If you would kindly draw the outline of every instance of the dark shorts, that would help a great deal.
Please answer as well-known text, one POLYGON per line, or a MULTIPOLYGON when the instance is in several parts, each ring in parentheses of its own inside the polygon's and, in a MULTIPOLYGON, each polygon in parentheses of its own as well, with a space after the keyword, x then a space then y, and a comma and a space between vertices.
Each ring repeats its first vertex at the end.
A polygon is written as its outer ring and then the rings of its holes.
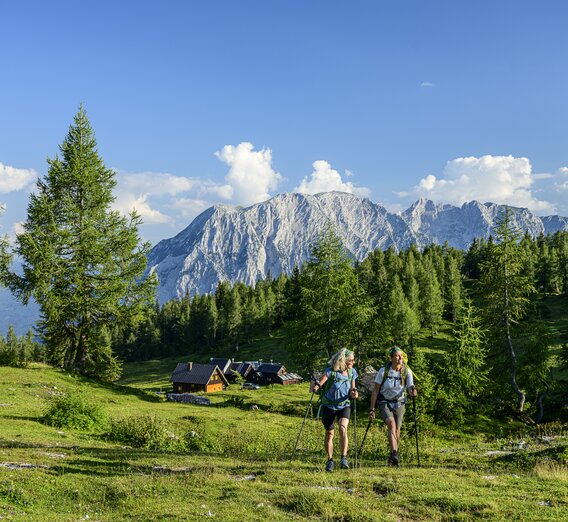
POLYGON ((335 419, 339 420, 345 418, 350 419, 351 407, 349 406, 339 410, 334 410, 329 408, 325 406, 322 406, 321 411, 321 419, 323 424, 326 431, 330 431, 334 430, 334 425, 335 419))
POLYGON ((405 405, 403 404, 399 405, 398 407, 393 409, 389 408, 388 403, 378 403, 379 412, 383 420, 386 421, 394 418, 396 423, 397 428, 401 427, 405 411, 405 405))

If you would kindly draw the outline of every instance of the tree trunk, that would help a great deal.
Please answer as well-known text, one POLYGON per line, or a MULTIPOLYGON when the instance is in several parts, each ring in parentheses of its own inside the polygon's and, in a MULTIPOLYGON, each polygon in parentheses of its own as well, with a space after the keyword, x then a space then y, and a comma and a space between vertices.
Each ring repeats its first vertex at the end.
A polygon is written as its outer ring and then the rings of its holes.
POLYGON ((538 407, 537 414, 535 421, 536 423, 540 423, 541 422, 544 415, 544 410, 543 401, 548 395, 550 386, 543 379, 543 382, 546 388, 546 391, 545 391, 538 396, 537 403, 538 407))
POLYGON ((505 324, 507 340, 511 362, 511 383, 514 390, 517 395, 517 411, 522 413, 524 409, 525 398, 525 394, 519 387, 516 381, 517 365, 517 361, 516 354, 514 349, 510 332, 510 311, 509 307, 508 266, 506 260, 504 264, 505 284, 505 324))
POLYGON ((525 394, 519 387, 516 381, 517 365, 517 360, 510 333, 510 327, 509 322, 507 317, 506 322, 506 326, 507 340, 511 362, 511 383, 514 390, 518 397, 517 402, 517 408, 518 412, 522 413, 524 408, 525 398, 526 400, 525 394))

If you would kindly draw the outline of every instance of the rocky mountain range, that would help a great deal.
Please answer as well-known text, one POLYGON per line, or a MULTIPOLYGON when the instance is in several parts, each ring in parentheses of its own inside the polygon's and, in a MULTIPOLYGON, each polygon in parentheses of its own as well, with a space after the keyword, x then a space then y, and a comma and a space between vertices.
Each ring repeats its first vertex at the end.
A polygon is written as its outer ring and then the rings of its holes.
MULTIPOLYGON (((196 218, 188 227, 172 238, 163 240, 154 247, 149 256, 149 270, 156 273, 159 279, 158 298, 161 303, 188 293, 192 295, 213 292, 219 281, 253 283, 269 274, 276 276, 282 272, 290 273, 295 265, 301 266, 308 258, 311 247, 328 222, 332 224, 354 259, 362 260, 375 248, 385 249, 392 246, 398 250, 403 249, 414 243, 420 248, 432 243, 442 244, 447 241, 449 245, 466 250, 475 237, 488 238, 492 233, 497 217, 504 207, 493 203, 470 202, 458 207, 447 204, 438 204, 422 198, 400 214, 392 213, 368 199, 345 193, 329 192, 315 195, 284 193, 264 202, 245 208, 222 205, 211 207, 196 218)), ((568 229, 568 218, 557 216, 540 217, 523 208, 513 208, 514 218, 519 229, 535 236, 568 229)))
MULTIPOLYGON (((385 249, 392 246, 398 250, 403 249, 414 243, 420 248, 432 243, 442 244, 447 241, 449 245, 461 249, 467 249, 474 237, 488 238, 492 233, 497 217, 504 207, 493 203, 470 202, 458 207, 446 204, 438 204, 426 199, 420 199, 402 213, 392 213, 368 199, 345 193, 330 192, 314 195, 284 193, 264 202, 245 208, 223 205, 211 207, 195 218, 189 226, 174 237, 160 241, 149 254, 149 271, 155 272, 159 278, 157 297, 161 303, 183 296, 188 292, 192 295, 214 291, 220 280, 252 284, 269 273, 274 277, 283 272, 290 273, 295 265, 301 266, 307 259, 314 243, 328 222, 332 224, 355 260, 361 260, 376 248, 385 249)), ((10 324, 15 324, 17 334, 22 335, 34 324, 40 313, 33 302, 27 308, 20 305, 6 289, 0 289, 0 332, 6 332, 10 324)), ((527 231, 534 236, 568 229, 568 218, 559 216, 540 217, 523 208, 514 208, 514 218, 520 230, 527 231)))

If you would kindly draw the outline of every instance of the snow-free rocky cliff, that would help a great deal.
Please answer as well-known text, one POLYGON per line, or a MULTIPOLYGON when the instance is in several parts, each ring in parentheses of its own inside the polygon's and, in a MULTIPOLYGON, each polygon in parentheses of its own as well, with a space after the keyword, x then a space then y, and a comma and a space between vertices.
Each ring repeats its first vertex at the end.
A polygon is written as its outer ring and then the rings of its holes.
MULTIPOLYGON (((311 248, 328 221, 334 226, 353 258, 361 261, 375 248, 387 249, 391 245, 399 251, 414 243, 420 248, 431 243, 442 244, 447 241, 449 245, 461 249, 467 249, 474 237, 488 238, 503 206, 490 203, 470 202, 458 207, 422 199, 400 214, 390 213, 382 206, 351 194, 334 192, 312 195, 285 193, 264 202, 245 208, 222 205, 212 207, 202 213, 185 229, 173 238, 162 240, 152 250, 149 256, 149 269, 159 277, 158 299, 161 303, 188 293, 192 295, 213 292, 219 281, 253 283, 269 274, 276 276, 282 272, 290 273, 295 265, 301 266, 308 257, 311 248)), ((520 230, 527 231, 534 236, 568 229, 568 218, 558 216, 538 217, 526 209, 514 208, 514 218, 520 230)))

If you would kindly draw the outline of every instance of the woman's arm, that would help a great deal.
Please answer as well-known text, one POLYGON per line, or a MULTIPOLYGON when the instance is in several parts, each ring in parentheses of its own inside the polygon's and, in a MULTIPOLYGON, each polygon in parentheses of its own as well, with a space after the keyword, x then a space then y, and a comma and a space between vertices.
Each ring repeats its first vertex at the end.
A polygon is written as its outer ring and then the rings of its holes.
POLYGON ((371 396, 369 415, 370 418, 373 419, 375 418, 375 406, 376 402, 381 386, 381 384, 377 383, 375 383, 371 396))
POLYGON ((350 397, 354 399, 358 398, 358 391, 356 385, 356 379, 353 379, 351 382, 350 397))
POLYGON ((411 396, 416 396, 417 392, 414 384, 414 380, 413 375, 411 370, 409 368, 406 383, 406 389, 407 393, 411 396))
POLYGON ((316 392, 322 389, 323 386, 328 379, 328 377, 326 373, 324 373, 320 379, 319 381, 315 382, 314 387, 314 389, 316 392))

